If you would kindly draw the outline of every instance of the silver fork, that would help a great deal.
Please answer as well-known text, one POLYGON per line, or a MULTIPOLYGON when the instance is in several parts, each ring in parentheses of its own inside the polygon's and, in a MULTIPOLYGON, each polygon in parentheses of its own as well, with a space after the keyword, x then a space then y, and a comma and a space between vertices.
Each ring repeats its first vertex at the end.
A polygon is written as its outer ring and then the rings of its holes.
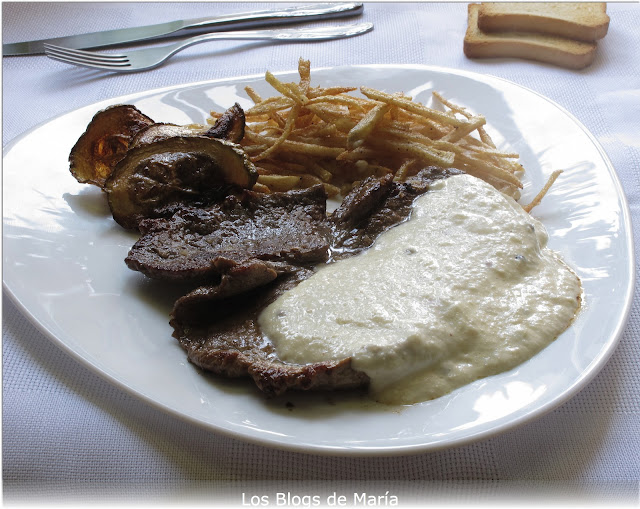
POLYGON ((298 29, 254 30, 226 32, 218 32, 191 37, 172 44, 132 51, 125 54, 109 54, 91 51, 72 49, 45 44, 45 53, 50 58, 73 65, 116 72, 135 72, 154 68, 161 65, 173 55, 190 46, 207 41, 223 39, 246 40, 271 40, 282 42, 316 41, 351 37, 371 31, 374 25, 370 23, 363 24, 298 29))

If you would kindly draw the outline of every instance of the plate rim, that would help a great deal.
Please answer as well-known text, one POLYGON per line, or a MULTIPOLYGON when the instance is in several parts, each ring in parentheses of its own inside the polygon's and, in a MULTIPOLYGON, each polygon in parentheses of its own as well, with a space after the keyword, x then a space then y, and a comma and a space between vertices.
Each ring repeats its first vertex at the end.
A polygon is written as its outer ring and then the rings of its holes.
MULTIPOLYGON (((528 423, 543 417, 573 398, 593 380, 606 364, 616 349, 627 325, 632 306, 636 283, 635 250, 629 203, 616 170, 606 151, 597 139, 576 116, 555 101, 536 91, 507 79, 489 74, 438 66, 419 64, 358 64, 316 67, 312 72, 331 71, 342 69, 386 69, 411 70, 452 74, 472 79, 491 79, 500 81, 535 95, 560 111, 576 125, 585 134, 601 156, 610 176, 620 204, 621 217, 628 243, 628 257, 626 264, 630 277, 624 295, 624 301, 619 318, 607 344, 573 382, 559 395, 530 412, 493 427, 440 443, 366 447, 349 445, 341 447, 319 444, 290 443, 252 434, 244 434, 229 428, 205 422, 194 416, 187 415, 139 391, 103 370, 63 341, 28 309, 6 282, 3 274, 3 290, 23 316, 50 341, 90 371, 119 389, 161 411, 210 432, 252 444, 286 451, 334 457, 380 457, 413 455, 464 446, 514 430, 528 423)), ((155 88, 109 98, 66 111, 37 124, 9 141, 3 148, 3 159, 12 148, 37 129, 62 117, 90 108, 95 112, 111 104, 119 104, 152 95, 209 85, 256 80, 264 77, 263 73, 251 74, 206 80, 155 88)), ((296 70, 272 71, 276 77, 297 74, 296 70)))

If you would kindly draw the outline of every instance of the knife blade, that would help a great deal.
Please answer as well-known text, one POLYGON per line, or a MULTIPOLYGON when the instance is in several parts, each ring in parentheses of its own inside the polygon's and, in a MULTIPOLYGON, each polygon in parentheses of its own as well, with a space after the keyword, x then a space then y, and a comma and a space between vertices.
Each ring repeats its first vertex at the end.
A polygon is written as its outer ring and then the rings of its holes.
POLYGON ((292 7, 283 9, 247 12, 186 20, 178 20, 146 26, 111 30, 68 36, 30 41, 2 44, 3 56, 11 56, 44 54, 44 43, 76 49, 84 49, 110 46, 175 37, 182 37, 220 30, 228 30, 270 26, 292 23, 359 15, 364 10, 363 3, 350 3, 330 4, 326 3, 292 7))

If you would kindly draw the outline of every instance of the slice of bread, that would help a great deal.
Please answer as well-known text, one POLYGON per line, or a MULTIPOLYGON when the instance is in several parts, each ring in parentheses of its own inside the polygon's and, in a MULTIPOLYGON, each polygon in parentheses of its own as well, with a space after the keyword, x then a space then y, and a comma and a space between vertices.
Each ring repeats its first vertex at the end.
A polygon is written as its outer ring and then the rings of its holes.
POLYGON ((595 41, 604 37, 608 30, 610 18, 606 13, 606 3, 593 3, 573 2, 559 3, 519 2, 515 3, 506 2, 504 3, 483 3, 480 8, 478 18, 478 27, 484 32, 508 32, 515 31, 544 33, 582 41, 595 41))
POLYGON ((595 56, 596 43, 577 41, 560 37, 536 33, 514 32, 503 32, 489 33, 481 31, 478 26, 478 15, 481 4, 468 4, 468 26, 464 40, 464 52, 467 57, 476 58, 515 57, 545 62, 572 69, 581 69, 591 64, 595 56))

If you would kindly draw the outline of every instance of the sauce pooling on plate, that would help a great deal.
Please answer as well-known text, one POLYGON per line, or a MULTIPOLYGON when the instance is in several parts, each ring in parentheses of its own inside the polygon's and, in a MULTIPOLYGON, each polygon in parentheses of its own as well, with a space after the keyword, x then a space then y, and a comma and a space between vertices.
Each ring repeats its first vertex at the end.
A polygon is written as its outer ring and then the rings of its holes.
POLYGON ((282 361, 301 364, 351 357, 353 368, 364 372, 371 378, 370 391, 376 400, 392 404, 409 404, 437 398, 478 379, 510 370, 530 358, 553 341, 569 326, 580 306, 581 296, 580 280, 555 252, 546 247, 548 237, 542 225, 513 200, 477 178, 467 175, 458 175, 434 183, 428 192, 415 200, 410 219, 382 234, 369 250, 357 256, 326 265, 311 277, 285 293, 263 311, 259 320, 262 330, 275 345, 282 361))

